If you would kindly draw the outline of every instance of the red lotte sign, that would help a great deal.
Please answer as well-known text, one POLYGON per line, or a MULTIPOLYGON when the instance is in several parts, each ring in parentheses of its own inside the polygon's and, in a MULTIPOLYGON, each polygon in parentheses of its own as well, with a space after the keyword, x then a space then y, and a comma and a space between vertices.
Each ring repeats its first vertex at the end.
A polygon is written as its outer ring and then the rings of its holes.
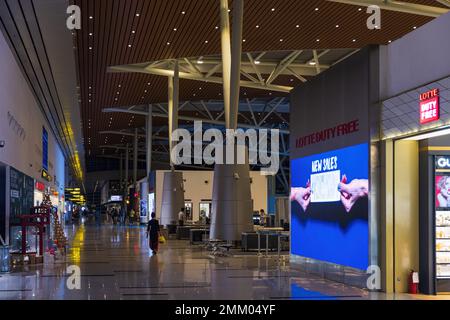
POLYGON ((439 104, 439 89, 434 89, 420 95, 420 124, 424 124, 439 120, 440 119, 439 104))

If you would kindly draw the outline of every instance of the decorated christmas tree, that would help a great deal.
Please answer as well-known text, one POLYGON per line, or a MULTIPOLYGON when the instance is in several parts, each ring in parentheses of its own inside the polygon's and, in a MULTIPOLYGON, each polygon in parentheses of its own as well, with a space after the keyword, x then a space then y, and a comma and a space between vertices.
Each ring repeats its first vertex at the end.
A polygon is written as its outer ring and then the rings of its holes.
MULTIPOLYGON (((57 247, 60 251, 61 253, 65 253, 65 249, 67 244, 67 239, 65 235, 57 213, 57 210, 51 210, 54 234, 53 235, 53 240, 57 247)), ((41 206, 43 207, 47 207, 52 208, 52 203, 50 199, 50 195, 48 192, 44 192, 43 200, 41 206)))

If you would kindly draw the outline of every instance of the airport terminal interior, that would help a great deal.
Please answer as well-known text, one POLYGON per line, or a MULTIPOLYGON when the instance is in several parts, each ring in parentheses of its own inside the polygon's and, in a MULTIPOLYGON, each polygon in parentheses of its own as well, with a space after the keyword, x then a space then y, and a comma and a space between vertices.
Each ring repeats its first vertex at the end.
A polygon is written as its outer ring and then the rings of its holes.
POLYGON ((450 0, 15 0, 0 0, 0 300, 289 300, 450 300, 450 0))

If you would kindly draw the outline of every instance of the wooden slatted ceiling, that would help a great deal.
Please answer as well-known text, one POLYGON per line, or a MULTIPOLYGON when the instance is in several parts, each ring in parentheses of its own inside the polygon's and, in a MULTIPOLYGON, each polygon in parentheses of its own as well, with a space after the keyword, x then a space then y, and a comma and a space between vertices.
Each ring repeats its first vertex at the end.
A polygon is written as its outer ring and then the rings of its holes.
MULTIPOLYGON (((98 131, 127 128, 132 116, 123 114, 103 114, 101 108, 116 106, 131 106, 137 104, 162 102, 167 100, 167 78, 138 74, 113 74, 105 72, 109 66, 172 58, 220 54, 219 13, 219 0, 74 0, 73 2, 81 7, 83 17, 81 30, 77 32, 75 41, 78 59, 81 93, 83 125, 86 149, 95 153, 96 146, 104 144, 105 136, 99 135, 98 131), (86 143, 90 137, 91 145, 86 143)), ((431 20, 427 17, 384 11, 382 15, 382 30, 369 31, 366 27, 366 10, 358 11, 358 7, 319 0, 245 0, 243 52, 305 49, 360 48, 370 44, 385 44, 390 40, 394 40, 431 20)), ((180 100, 220 99, 221 85, 182 80, 180 84, 180 100)), ((251 89, 242 89, 248 98, 269 96, 268 92, 251 89)), ((285 77, 276 83, 294 86, 300 83, 296 78, 285 77)), ((430 0, 408 0, 408 2, 438 6, 438 2, 430 0)), ((121 136, 108 136, 108 143, 121 142, 121 136)), ((136 118, 132 125, 143 126, 143 121, 136 118)), ((168 119, 157 119, 155 125, 165 124, 168 119)))

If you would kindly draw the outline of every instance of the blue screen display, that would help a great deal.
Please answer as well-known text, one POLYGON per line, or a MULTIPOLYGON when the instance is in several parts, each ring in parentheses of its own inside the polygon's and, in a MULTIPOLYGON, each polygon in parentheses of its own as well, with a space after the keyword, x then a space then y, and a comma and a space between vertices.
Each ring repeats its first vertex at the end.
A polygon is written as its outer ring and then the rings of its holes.
POLYGON ((48 171, 48 133, 47 131, 43 126, 42 143, 43 152, 42 165, 43 169, 44 169, 48 171))
POLYGON ((292 182, 291 198, 292 234, 292 254, 359 269, 366 270, 368 266, 369 252, 368 205, 369 187, 369 144, 362 144, 354 146, 294 160, 291 162, 292 182))

